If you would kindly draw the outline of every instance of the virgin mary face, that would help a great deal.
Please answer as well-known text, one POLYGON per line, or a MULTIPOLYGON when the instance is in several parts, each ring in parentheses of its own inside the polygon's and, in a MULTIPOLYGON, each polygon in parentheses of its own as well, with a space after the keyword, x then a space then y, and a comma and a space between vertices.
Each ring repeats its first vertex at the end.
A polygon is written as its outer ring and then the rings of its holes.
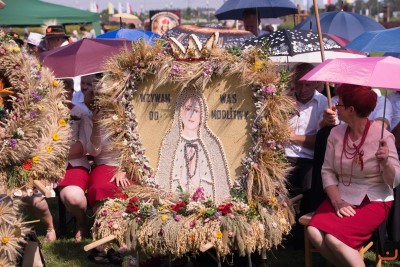
POLYGON ((183 125, 183 129, 188 130, 198 130, 201 120, 201 106, 198 98, 196 97, 189 97, 182 106, 180 110, 180 113, 183 125))

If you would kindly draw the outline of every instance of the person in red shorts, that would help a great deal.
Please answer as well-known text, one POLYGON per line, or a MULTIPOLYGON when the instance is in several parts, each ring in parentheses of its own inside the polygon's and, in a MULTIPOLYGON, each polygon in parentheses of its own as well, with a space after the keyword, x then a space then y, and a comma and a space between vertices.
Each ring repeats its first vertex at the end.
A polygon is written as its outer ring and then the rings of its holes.
POLYGON ((358 252, 363 243, 369 239, 377 227, 385 221, 389 214, 393 201, 393 190, 400 182, 400 164, 396 149, 394 136, 385 129, 381 135, 382 128, 380 124, 369 120, 368 116, 375 108, 377 96, 369 87, 345 84, 338 88, 339 101, 336 107, 339 119, 345 123, 339 125, 332 129, 328 139, 323 166, 321 171, 324 190, 328 197, 319 207, 313 216, 307 228, 307 232, 313 244, 325 258, 337 266, 366 266, 358 252))
MULTIPOLYGON (((88 186, 89 172, 90 166, 86 156, 86 141, 91 131, 88 124, 85 123, 89 117, 88 111, 79 105, 75 105, 71 102, 69 103, 70 115, 70 122, 72 130, 71 144, 68 156, 68 164, 65 176, 59 183, 58 186, 60 189, 60 198, 69 212, 75 216, 76 220, 76 227, 75 240, 78 242, 87 235, 86 220, 86 216, 87 202, 85 194, 88 186)), ((64 83, 68 94, 67 98, 71 101, 74 90, 73 81, 72 79, 65 79, 64 83)))
POLYGON ((87 198, 90 205, 95 213, 97 209, 99 201, 103 200, 106 198, 114 198, 116 194, 121 192, 121 188, 124 188, 130 184, 130 180, 126 176, 125 172, 119 171, 119 158, 120 152, 114 149, 108 149, 108 140, 104 131, 104 128, 98 123, 101 118, 101 114, 100 110, 96 110, 93 105, 94 95, 94 88, 90 88, 92 89, 85 92, 85 102, 92 111, 93 112, 92 119, 88 124, 91 124, 90 128, 93 130, 87 143, 87 153, 94 157, 94 166, 89 175, 87 198))

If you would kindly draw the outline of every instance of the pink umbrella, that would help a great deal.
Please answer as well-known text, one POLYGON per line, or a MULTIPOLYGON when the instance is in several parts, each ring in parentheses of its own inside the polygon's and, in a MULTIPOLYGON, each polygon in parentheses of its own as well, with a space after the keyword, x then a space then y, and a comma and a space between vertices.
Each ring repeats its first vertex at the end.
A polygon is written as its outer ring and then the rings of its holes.
POLYGON ((329 59, 318 65, 311 71, 301 78, 301 80, 314 81, 320 81, 336 83, 344 83, 368 86, 372 87, 392 89, 400 90, 400 77, 399 73, 400 65, 400 59, 388 56, 390 57, 377 57, 355 58, 347 58, 329 59))
POLYGON ((71 44, 49 51, 40 54, 40 58, 43 62, 44 66, 49 68, 53 71, 56 78, 68 78, 102 72, 105 71, 105 63, 107 59, 119 53, 125 48, 130 47, 131 41, 120 39, 83 39, 71 44))

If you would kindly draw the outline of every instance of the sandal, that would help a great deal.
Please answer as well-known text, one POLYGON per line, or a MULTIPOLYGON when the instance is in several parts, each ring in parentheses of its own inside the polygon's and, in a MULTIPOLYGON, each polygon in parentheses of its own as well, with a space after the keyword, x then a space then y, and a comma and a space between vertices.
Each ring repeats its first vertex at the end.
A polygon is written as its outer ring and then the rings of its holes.
POLYGON ((111 248, 107 252, 107 256, 110 261, 115 264, 121 265, 123 261, 123 260, 120 253, 111 248))
POLYGON ((87 257, 89 260, 95 262, 97 264, 110 264, 111 262, 105 253, 100 251, 96 249, 93 249, 89 255, 87 257))
POLYGON ((44 241, 47 242, 51 242, 56 240, 56 233, 54 229, 55 228, 50 228, 52 229, 47 229, 47 231, 44 241))

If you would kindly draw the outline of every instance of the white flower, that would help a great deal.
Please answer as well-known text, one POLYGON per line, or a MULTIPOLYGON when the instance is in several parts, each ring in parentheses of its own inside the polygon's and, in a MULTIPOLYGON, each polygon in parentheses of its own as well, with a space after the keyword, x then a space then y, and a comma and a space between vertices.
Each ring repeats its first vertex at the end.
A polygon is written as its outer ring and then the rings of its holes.
POLYGON ((196 202, 192 201, 194 202, 189 202, 189 203, 186 208, 187 208, 187 211, 197 211, 203 209, 205 209, 205 206, 200 202, 196 202))
POLYGON ((16 134, 22 138, 24 137, 24 132, 21 128, 17 128, 16 132, 18 133, 16 134))
POLYGON ((118 115, 113 115, 112 118, 113 121, 118 121, 119 119, 118 115))
POLYGON ((65 107, 63 103, 62 102, 58 102, 57 107, 60 109, 64 109, 65 107))
POLYGON ((123 145, 126 146, 128 145, 128 142, 125 138, 123 141, 123 145))
POLYGON ((277 223, 275 222, 273 222, 272 225, 273 228, 277 228, 277 223))

